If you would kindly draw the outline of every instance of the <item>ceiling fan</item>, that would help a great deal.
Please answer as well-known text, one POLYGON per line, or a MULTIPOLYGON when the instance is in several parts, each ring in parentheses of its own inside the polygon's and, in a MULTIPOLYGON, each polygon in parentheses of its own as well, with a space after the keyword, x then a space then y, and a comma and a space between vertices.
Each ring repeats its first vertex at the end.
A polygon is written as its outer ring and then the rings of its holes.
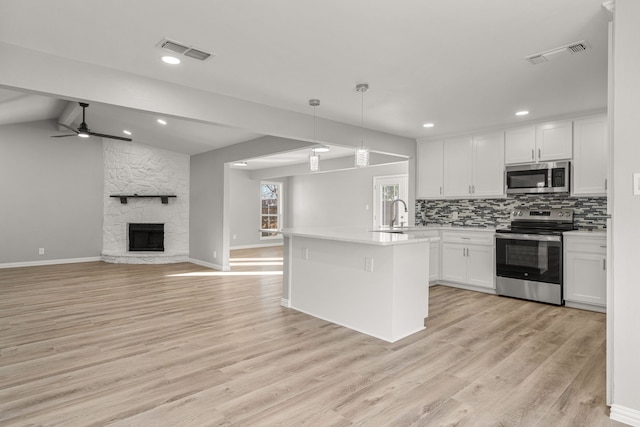
POLYGON ((94 136, 113 139, 127 141, 132 141, 132 139, 130 138, 123 137, 93 132, 89 129, 85 121, 85 109, 90 105, 87 103, 79 102, 79 104, 82 108, 82 122, 77 130, 72 128, 71 127, 61 123, 57 124, 74 132, 74 134, 60 135, 54 135, 50 137, 58 138, 73 136, 77 136, 86 138, 90 136, 94 136))

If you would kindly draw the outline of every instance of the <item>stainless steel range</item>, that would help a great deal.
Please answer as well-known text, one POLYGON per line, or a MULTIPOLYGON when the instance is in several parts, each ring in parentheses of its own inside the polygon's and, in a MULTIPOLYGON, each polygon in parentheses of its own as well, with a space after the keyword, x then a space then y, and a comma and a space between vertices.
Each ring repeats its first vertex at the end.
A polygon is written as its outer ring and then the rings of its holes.
POLYGON ((497 229, 496 234, 496 286, 497 294, 512 297, 560 305, 563 305, 563 246, 562 233, 573 229, 573 211, 569 209, 555 209, 537 210, 518 208, 511 213, 511 225, 509 229, 497 229))

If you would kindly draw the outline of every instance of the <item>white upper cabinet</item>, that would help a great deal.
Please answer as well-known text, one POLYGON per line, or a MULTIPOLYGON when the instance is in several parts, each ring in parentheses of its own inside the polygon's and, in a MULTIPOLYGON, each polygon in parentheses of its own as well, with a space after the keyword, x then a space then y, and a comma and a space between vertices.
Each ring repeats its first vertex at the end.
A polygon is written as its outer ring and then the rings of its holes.
POLYGON ((504 142, 505 138, 503 132, 489 134, 473 137, 473 164, 472 195, 477 197, 498 196, 504 195, 504 142))
POLYGON ((461 137, 446 140, 444 143, 444 194, 448 197, 469 197, 472 193, 472 158, 473 154, 471 137, 461 137))
POLYGON ((535 145, 536 135, 534 126, 507 130, 505 133, 505 163, 507 164, 535 162, 535 145))
POLYGON ((572 130, 572 121, 560 121, 547 123, 536 126, 536 135, 537 161, 547 161, 571 159, 572 155, 572 143, 573 139, 572 130))
POLYGON ((574 121, 574 138, 572 171, 573 175, 572 184, 572 193, 576 195, 606 195, 607 163, 607 116, 594 116, 574 121))
POLYGON ((544 123, 539 125, 515 129, 507 130, 505 136, 505 164, 529 163, 543 161, 550 161, 571 159, 572 155, 572 121, 558 121, 554 122, 544 123))
POLYGON ((418 142, 417 149, 417 187, 416 196, 418 199, 443 198, 443 141, 427 141, 425 142, 418 142))

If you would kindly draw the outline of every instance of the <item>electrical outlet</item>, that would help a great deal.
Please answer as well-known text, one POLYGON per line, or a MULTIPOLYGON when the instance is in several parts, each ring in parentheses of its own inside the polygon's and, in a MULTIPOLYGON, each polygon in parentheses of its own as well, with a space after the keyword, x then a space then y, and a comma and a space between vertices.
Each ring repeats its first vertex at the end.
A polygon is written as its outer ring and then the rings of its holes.
POLYGON ((45 253, 45 249, 43 248, 39 248, 39 255, 44 255, 45 253))
POLYGON ((307 260, 308 260, 309 256, 309 249, 307 248, 302 248, 302 259, 307 260))
POLYGON ((458 213, 459 212, 456 211, 452 212, 451 217, 452 220, 457 220, 459 218, 458 213))
POLYGON ((233 240, 236 240, 237 237, 236 234, 233 234, 232 237, 233 240))
POLYGON ((213 254, 213 258, 217 258, 217 251, 214 251, 213 254))
POLYGON ((365 271, 369 272, 373 272, 373 258, 369 257, 365 257, 365 271))

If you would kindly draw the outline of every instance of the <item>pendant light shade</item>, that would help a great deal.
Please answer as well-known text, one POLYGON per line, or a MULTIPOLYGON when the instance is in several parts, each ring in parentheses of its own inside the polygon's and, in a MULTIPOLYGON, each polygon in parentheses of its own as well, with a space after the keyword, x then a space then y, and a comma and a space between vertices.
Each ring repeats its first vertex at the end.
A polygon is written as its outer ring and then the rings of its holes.
POLYGON ((355 161, 354 163, 356 167, 365 167, 369 166, 369 150, 364 144, 364 93, 369 89, 369 85, 365 83, 356 85, 356 91, 361 92, 361 143, 360 147, 356 149, 355 156, 355 161))
POLYGON ((319 156, 315 151, 316 150, 312 150, 312 154, 309 157, 309 164, 310 170, 315 172, 319 170, 319 161, 320 157, 319 156))
MULTIPOLYGON (((315 149, 312 149, 312 153, 309 157, 309 166, 310 170, 314 172, 319 170, 319 164, 320 158, 315 149)), ((316 112, 316 107, 320 105, 320 100, 316 99, 309 99, 309 105, 313 107, 313 139, 316 143, 316 117, 315 110, 316 112)))

